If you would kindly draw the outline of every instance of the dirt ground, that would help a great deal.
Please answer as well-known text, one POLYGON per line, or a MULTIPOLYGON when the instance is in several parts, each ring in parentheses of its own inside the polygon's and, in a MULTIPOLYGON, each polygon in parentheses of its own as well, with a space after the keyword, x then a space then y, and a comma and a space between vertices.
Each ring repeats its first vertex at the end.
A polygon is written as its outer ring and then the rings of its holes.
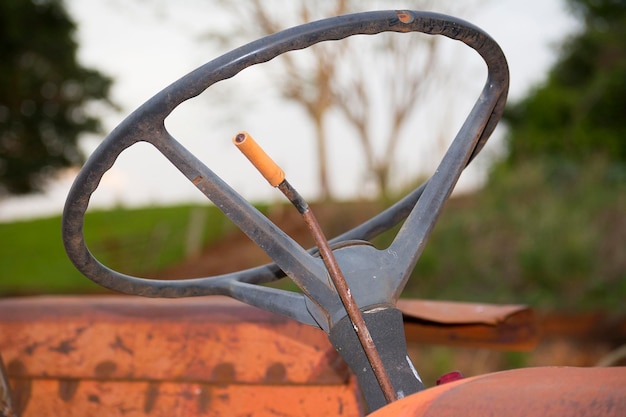
MULTIPOLYGON (((156 278, 178 279, 210 276, 237 271, 265 264, 271 262, 270 258, 245 235, 238 229, 233 226, 233 230, 224 238, 212 245, 207 246, 202 252, 177 265, 158 272, 156 278)), ((339 205, 327 206, 312 205, 312 208, 326 235, 330 238, 363 222, 379 212, 378 206, 374 203, 347 203, 339 205)), ((302 218, 295 208, 285 205, 280 205, 268 212, 268 218, 272 221, 286 233, 305 248, 309 248, 314 246, 313 240, 302 218)))

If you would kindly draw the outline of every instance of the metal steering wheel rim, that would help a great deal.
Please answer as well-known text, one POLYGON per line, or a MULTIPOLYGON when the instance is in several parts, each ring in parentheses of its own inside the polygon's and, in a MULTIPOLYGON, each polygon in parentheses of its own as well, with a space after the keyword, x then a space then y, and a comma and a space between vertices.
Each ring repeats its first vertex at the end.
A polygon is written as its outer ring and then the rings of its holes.
POLYGON ((170 85, 145 103, 123 121, 103 142, 91 156, 77 177, 69 193, 64 210, 62 231, 65 248, 72 262, 85 275, 98 284, 118 292, 151 297, 180 297, 221 294, 328 330, 328 308, 309 296, 314 293, 317 298, 336 298, 334 291, 317 277, 325 275, 324 266, 254 208, 174 139, 165 129, 164 120, 181 103, 198 95, 215 83, 232 77, 247 67, 268 61, 286 52, 305 48, 319 42, 342 39, 357 34, 375 34, 383 32, 417 32, 444 36, 461 41, 477 51, 486 62, 488 70, 487 81, 477 102, 433 177, 388 209, 359 226, 332 240, 370 239, 407 218, 404 225, 389 249, 401 259, 404 272, 397 280, 394 291, 386 296, 395 302, 417 260, 443 205, 463 169, 482 148, 502 115, 508 89, 508 67, 503 54, 496 42, 480 29, 464 21, 435 13, 391 10, 352 14, 316 21, 279 32, 238 48, 207 63, 170 85), (250 237, 273 257, 275 263, 219 276, 172 281, 156 280, 134 277, 114 271, 99 262, 88 249, 83 235, 84 217, 92 194, 97 188, 102 177, 124 150, 140 141, 149 142, 163 154, 197 187, 250 237), (255 285, 281 278, 287 275, 303 289, 304 295, 255 285), (270 239, 272 248, 265 248, 260 243, 270 239), (255 227, 246 227, 245 223, 251 219, 255 227), (416 204, 424 199, 426 203, 416 204))

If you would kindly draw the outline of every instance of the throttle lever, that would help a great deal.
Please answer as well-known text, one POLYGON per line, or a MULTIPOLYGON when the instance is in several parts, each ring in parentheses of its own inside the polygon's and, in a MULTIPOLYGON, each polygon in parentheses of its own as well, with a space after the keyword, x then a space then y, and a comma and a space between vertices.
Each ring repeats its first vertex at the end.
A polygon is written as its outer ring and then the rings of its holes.
POLYGON ((343 274, 316 217, 304 199, 286 179, 283 171, 269 156, 247 132, 240 132, 233 138, 233 142, 237 147, 257 169, 272 186, 278 188, 290 201, 302 216, 318 248, 321 257, 355 331, 388 404, 398 399, 389 377, 361 312, 353 297, 343 274))

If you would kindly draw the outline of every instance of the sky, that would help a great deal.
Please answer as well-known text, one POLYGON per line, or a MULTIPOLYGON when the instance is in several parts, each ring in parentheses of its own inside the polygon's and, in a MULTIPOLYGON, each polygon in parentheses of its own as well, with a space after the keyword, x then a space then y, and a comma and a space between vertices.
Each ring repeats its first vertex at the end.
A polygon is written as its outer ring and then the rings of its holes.
MULTIPOLYGON (((215 2, 128 2, 120 0, 66 0, 69 13, 78 25, 79 60, 83 65, 97 69, 115 80, 111 97, 120 108, 116 111, 94 106, 92 110, 102 115, 104 134, 87 136, 82 143, 88 156, 103 138, 132 111, 169 84, 226 51, 201 39, 203 34, 221 21, 216 11, 207 6, 215 2)), ((269 186, 233 148, 230 139, 239 130, 249 130, 285 171, 289 180, 305 197, 314 198, 317 192, 314 158, 305 156, 314 154, 312 130, 302 112, 296 107, 258 89, 263 72, 247 70, 227 82, 237 88, 240 97, 263 95, 252 102, 240 98, 240 108, 234 116, 227 113, 232 107, 219 105, 219 100, 193 99, 179 107, 166 122, 174 136, 240 193, 252 200, 281 199, 280 193, 269 186)), ((566 11, 563 0, 485 0, 474 10, 468 10, 460 17, 482 28, 499 43, 508 60, 511 79, 509 99, 518 99, 543 79, 555 59, 558 43, 577 28, 577 23, 566 11)), ((164 205, 207 200, 149 145, 138 144, 123 153, 93 196, 90 207, 164 205)), ((67 172, 52 184, 45 194, 13 198, 0 202, 0 222, 60 214, 75 172, 67 172)), ((331 143, 330 169, 335 194, 343 198, 366 197, 371 191, 363 181, 362 162, 349 142, 336 140, 331 143)), ((450 63, 464 69, 458 72, 475 85, 444 96, 452 104, 445 104, 445 122, 452 126, 447 134, 453 137, 484 82, 480 63, 468 52, 451 48, 450 63)), ((400 149, 398 165, 407 168, 398 170, 400 182, 418 174, 427 174, 441 155, 426 139, 424 145, 406 144, 400 149)), ((499 129, 485 149, 485 162, 478 161, 464 173, 457 188, 468 191, 479 185, 484 175, 489 155, 498 152, 499 129)), ((219 97, 218 84, 206 91, 219 97)), ((402 3, 389 1, 387 9, 395 8, 402 3)))

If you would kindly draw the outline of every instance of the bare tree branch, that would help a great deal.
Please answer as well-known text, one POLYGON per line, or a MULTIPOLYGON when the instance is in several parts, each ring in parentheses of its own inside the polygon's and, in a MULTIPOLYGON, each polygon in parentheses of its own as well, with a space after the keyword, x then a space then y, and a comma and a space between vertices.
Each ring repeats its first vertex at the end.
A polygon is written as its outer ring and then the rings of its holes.
MULTIPOLYGON (((387 33, 367 38, 367 42, 351 38, 338 43, 314 45, 306 50, 306 55, 283 54, 280 58, 279 74, 276 78, 276 85, 282 96, 302 107, 314 126, 318 159, 318 179, 321 199, 331 198, 332 194, 328 176, 326 123, 328 114, 336 108, 353 130, 363 153, 365 168, 375 182, 381 196, 388 197, 390 177, 403 131, 414 114, 418 100, 424 97, 429 84, 446 78, 446 74, 438 67, 439 40, 428 35, 387 33), (376 149, 382 138, 383 149, 376 149)), ((243 35, 254 38, 274 33, 287 27, 321 18, 359 11, 379 5, 376 1, 339 0, 320 2, 304 1, 279 2, 267 0, 242 0, 237 2, 222 0, 220 5, 234 17, 230 34, 211 35, 215 40, 233 42, 243 35)), ((431 9, 435 0, 414 0, 403 6, 418 9, 431 9)))

